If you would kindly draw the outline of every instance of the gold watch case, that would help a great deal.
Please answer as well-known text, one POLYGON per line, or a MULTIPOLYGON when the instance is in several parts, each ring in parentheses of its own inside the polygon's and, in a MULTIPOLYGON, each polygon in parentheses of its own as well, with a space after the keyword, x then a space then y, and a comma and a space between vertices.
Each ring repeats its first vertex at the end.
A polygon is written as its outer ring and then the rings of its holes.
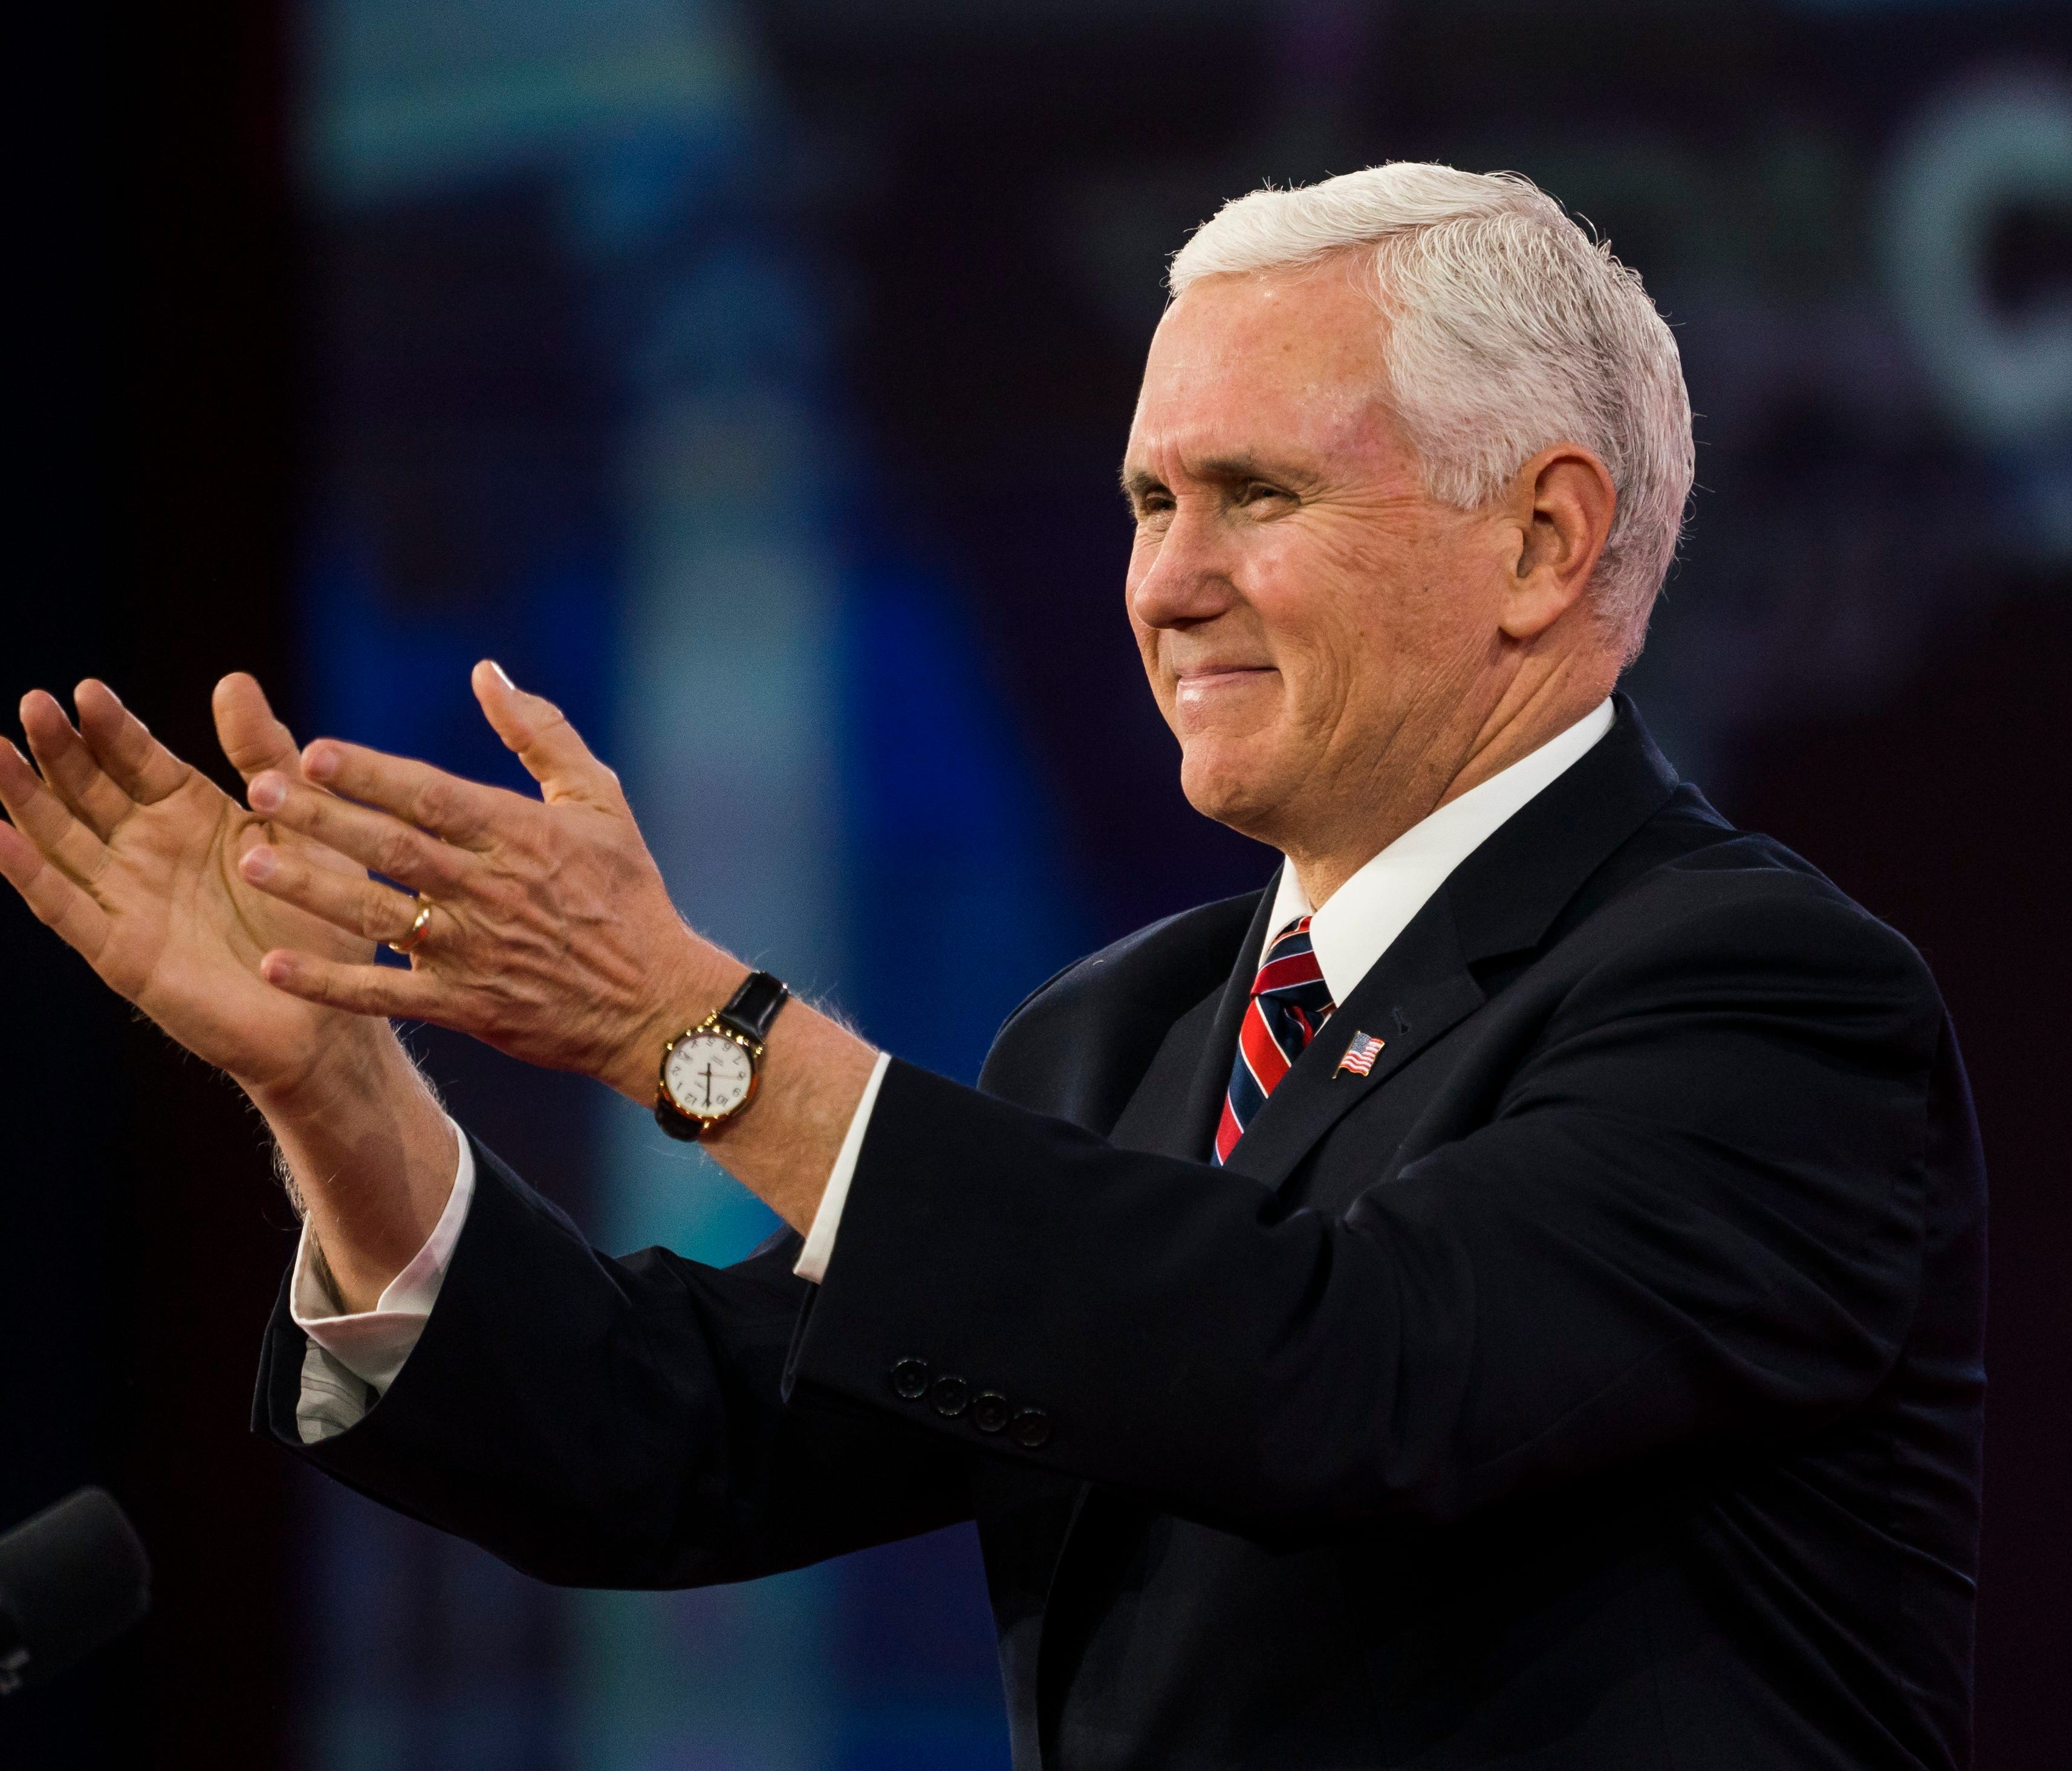
POLYGON ((754 1099, 759 1084, 764 1046, 723 1021, 717 1010, 696 1025, 687 1029, 664 1043, 658 1070, 656 1111, 665 1130, 696 1139, 738 1116, 754 1099), (742 1095, 717 1112, 705 1113, 678 1100, 669 1081, 670 1066, 679 1049, 692 1041, 711 1038, 725 1041, 746 1054, 748 1075, 742 1095))

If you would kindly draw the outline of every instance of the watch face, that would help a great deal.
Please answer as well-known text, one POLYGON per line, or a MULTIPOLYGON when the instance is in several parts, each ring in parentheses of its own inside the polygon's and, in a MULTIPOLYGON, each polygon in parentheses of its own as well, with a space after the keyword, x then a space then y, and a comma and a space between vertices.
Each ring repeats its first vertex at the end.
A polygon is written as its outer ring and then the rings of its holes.
POLYGON ((714 1030, 688 1033, 676 1043, 664 1066, 664 1083, 676 1105, 685 1113, 702 1120, 714 1120, 734 1111, 746 1100, 754 1074, 750 1054, 737 1041, 714 1030))

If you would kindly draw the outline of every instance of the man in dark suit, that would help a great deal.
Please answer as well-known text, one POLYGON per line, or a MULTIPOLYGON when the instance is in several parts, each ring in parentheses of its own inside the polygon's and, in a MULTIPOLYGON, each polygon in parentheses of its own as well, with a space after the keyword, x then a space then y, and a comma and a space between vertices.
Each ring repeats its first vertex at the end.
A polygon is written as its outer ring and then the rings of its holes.
POLYGON ((0 869, 117 986, 245 1085, 270 1122, 306 1208, 303 1245, 265 1345, 257 1424, 341 1479, 554 1580, 634 1586, 742 1579, 970 1518, 985 1546, 1019 1767, 1948 1766, 1966 1762, 1979 1468, 1984 1176, 1962 1065, 1934 983, 1910 947, 1775 843, 1734 830, 1667 766, 1614 684, 1667 564, 1690 476, 1689 417, 1671 341, 1634 280, 1523 182, 1396 166, 1232 204, 1180 255, 1124 462, 1137 526, 1128 612, 1194 803, 1287 857, 1265 891, 1171 918, 1061 973, 1010 1017, 974 1091, 897 1062, 680 927, 613 780, 550 707, 479 669, 484 712, 544 785, 537 803, 329 741, 298 757, 248 679, 225 682, 218 713, 257 817, 166 756, 98 685, 82 685, 77 732, 47 697, 24 708, 38 774, 0 754, 0 869), (603 1255, 440 1112, 386 1031, 390 1013, 427 1017, 652 1100, 664 1130, 701 1139, 793 1227, 740 1267, 603 1255), (364 963, 382 937, 412 955, 408 973, 364 963), (414 904, 339 857, 417 888, 414 904))

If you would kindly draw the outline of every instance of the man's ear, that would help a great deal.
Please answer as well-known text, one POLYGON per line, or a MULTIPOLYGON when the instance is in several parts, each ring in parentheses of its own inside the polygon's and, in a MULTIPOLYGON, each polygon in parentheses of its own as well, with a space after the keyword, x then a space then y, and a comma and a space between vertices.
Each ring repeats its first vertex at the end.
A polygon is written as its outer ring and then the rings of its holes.
POLYGON ((1507 637, 1521 642, 1536 639, 1581 599, 1599 561, 1614 520, 1618 497, 1610 475, 1597 454, 1576 443, 1559 443, 1544 450, 1525 462, 1514 481, 1509 506, 1518 546, 1511 581, 1506 590, 1500 627, 1507 637))

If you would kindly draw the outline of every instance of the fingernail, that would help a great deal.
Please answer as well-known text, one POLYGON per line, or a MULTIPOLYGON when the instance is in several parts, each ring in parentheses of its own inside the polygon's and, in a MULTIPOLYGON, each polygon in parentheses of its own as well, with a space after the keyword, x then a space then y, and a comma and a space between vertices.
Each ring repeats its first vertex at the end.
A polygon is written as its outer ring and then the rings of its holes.
POLYGON ((255 778, 249 791, 249 803, 255 811, 269 812, 278 810, 285 799, 286 789, 285 780, 280 775, 269 772, 255 778))
POLYGON ((246 877, 256 882, 263 881, 272 877, 277 869, 277 858, 272 849, 261 845, 249 850, 243 859, 242 867, 246 877))
POLYGON ((504 685, 515 691, 516 684, 500 664, 492 660, 489 661, 491 667, 504 685))
POLYGON ((327 781, 335 775, 340 761, 339 754, 334 746, 319 742, 310 746, 304 753, 303 765, 305 775, 310 779, 319 781, 327 781))
POLYGON ((284 953, 273 952, 263 956, 260 964, 261 974, 266 982, 278 987, 284 984, 293 972, 292 963, 284 953))

